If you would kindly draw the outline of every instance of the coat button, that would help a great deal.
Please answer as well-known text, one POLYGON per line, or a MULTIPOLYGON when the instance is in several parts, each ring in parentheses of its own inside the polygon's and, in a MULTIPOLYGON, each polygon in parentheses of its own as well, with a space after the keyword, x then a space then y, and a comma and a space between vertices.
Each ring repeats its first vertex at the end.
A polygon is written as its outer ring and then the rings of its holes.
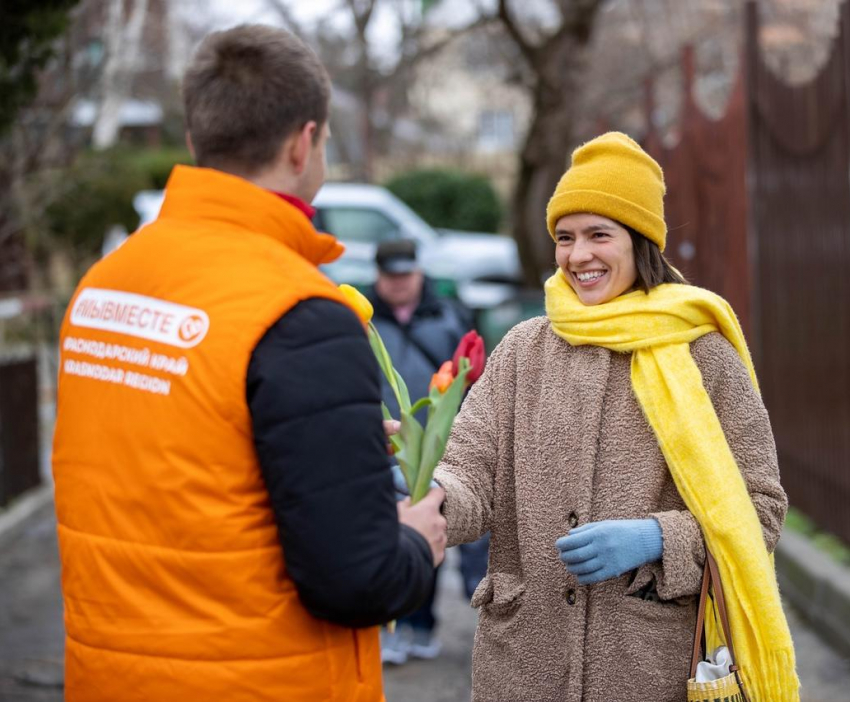
POLYGON ((577 598, 576 592, 573 588, 566 591, 566 600, 568 604, 572 606, 576 604, 577 598))
POLYGON ((570 528, 574 528, 578 526, 579 521, 577 516, 575 512, 571 512, 568 517, 568 521, 570 528))

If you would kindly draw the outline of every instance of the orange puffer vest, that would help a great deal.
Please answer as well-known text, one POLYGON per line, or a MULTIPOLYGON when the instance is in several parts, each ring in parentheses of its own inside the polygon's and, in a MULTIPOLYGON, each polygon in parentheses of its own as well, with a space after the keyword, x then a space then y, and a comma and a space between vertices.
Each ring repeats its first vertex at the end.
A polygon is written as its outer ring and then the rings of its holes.
POLYGON ((66 624, 66 699, 70 702, 180 701, 371 702, 382 700, 378 629, 352 630, 313 618, 302 606, 287 572, 272 509, 256 458, 246 394, 246 373, 253 349, 271 325, 302 299, 320 297, 343 301, 335 287, 316 267, 339 256, 343 247, 331 236, 318 234, 296 207, 240 178, 212 170, 178 167, 171 177, 160 217, 91 269, 76 291, 62 328, 58 410, 54 449, 54 470, 66 624))

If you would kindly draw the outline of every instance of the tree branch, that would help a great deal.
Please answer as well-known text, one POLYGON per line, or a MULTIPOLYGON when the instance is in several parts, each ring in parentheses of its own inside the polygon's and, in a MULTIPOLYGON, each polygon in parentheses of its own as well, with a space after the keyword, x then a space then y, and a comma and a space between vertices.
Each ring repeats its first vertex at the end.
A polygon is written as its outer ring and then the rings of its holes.
POLYGON ((356 30, 362 41, 366 42, 366 34, 375 6, 375 0, 367 0, 365 7, 361 7, 355 0, 345 0, 351 12, 354 21, 356 30))
POLYGON ((276 12, 287 29, 300 38, 304 39, 306 36, 304 29, 298 21, 294 17, 291 11, 289 3, 285 0, 266 0, 269 8, 276 12))
MULTIPOLYGON (((427 47, 418 46, 415 52, 407 53, 402 51, 397 65, 391 74, 378 77, 378 84, 384 84, 393 81, 396 73, 402 70, 409 70, 415 67, 422 61, 432 57, 439 53, 459 37, 477 29, 487 26, 498 19, 492 15, 484 14, 466 26, 449 30, 439 39, 431 43, 427 47)), ((417 34, 421 34, 421 29, 418 28, 407 36, 407 41, 414 41, 417 34)))
POLYGON ((596 14, 603 0, 560 0, 561 13, 563 18, 562 25, 553 37, 552 41, 561 41, 566 35, 584 45, 590 38, 596 14))
POLYGON ((461 36, 480 28, 487 26, 496 20, 494 16, 484 15, 464 27, 457 28, 449 31, 440 39, 425 47, 420 47, 417 55, 413 57, 415 63, 424 58, 427 58, 443 50, 449 44, 461 36))
POLYGON ((531 44, 522 32, 510 13, 507 4, 507 0, 499 0, 497 14, 497 16, 525 58, 532 66, 536 66, 538 61, 537 52, 537 47, 531 44))

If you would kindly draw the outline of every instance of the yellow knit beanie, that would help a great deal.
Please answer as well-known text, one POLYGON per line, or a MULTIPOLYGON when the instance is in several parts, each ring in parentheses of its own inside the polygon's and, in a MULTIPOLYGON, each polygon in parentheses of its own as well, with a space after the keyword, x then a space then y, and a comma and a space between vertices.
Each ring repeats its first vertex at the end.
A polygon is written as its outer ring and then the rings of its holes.
POLYGON ((590 213, 607 217, 633 229, 658 245, 661 251, 665 249, 667 231, 664 219, 663 197, 666 191, 662 169, 634 140, 621 132, 609 132, 582 145, 573 152, 571 166, 560 180, 547 206, 547 224, 550 235, 555 239, 555 225, 562 216, 575 213, 590 213))

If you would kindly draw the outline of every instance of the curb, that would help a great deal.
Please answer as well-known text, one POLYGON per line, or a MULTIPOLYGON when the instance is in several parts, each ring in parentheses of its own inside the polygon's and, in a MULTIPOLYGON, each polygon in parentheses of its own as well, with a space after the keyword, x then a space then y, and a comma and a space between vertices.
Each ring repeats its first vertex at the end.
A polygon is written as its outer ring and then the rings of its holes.
POLYGON ((0 551, 8 544, 33 520, 44 514, 47 510, 52 509, 53 501, 53 484, 46 484, 31 489, 13 501, 10 507, 0 511, 0 551))
POLYGON ((783 598, 795 608, 817 633, 843 656, 850 657, 850 568, 840 564, 818 549, 804 535, 785 529, 775 551, 775 562, 780 589, 783 598))

